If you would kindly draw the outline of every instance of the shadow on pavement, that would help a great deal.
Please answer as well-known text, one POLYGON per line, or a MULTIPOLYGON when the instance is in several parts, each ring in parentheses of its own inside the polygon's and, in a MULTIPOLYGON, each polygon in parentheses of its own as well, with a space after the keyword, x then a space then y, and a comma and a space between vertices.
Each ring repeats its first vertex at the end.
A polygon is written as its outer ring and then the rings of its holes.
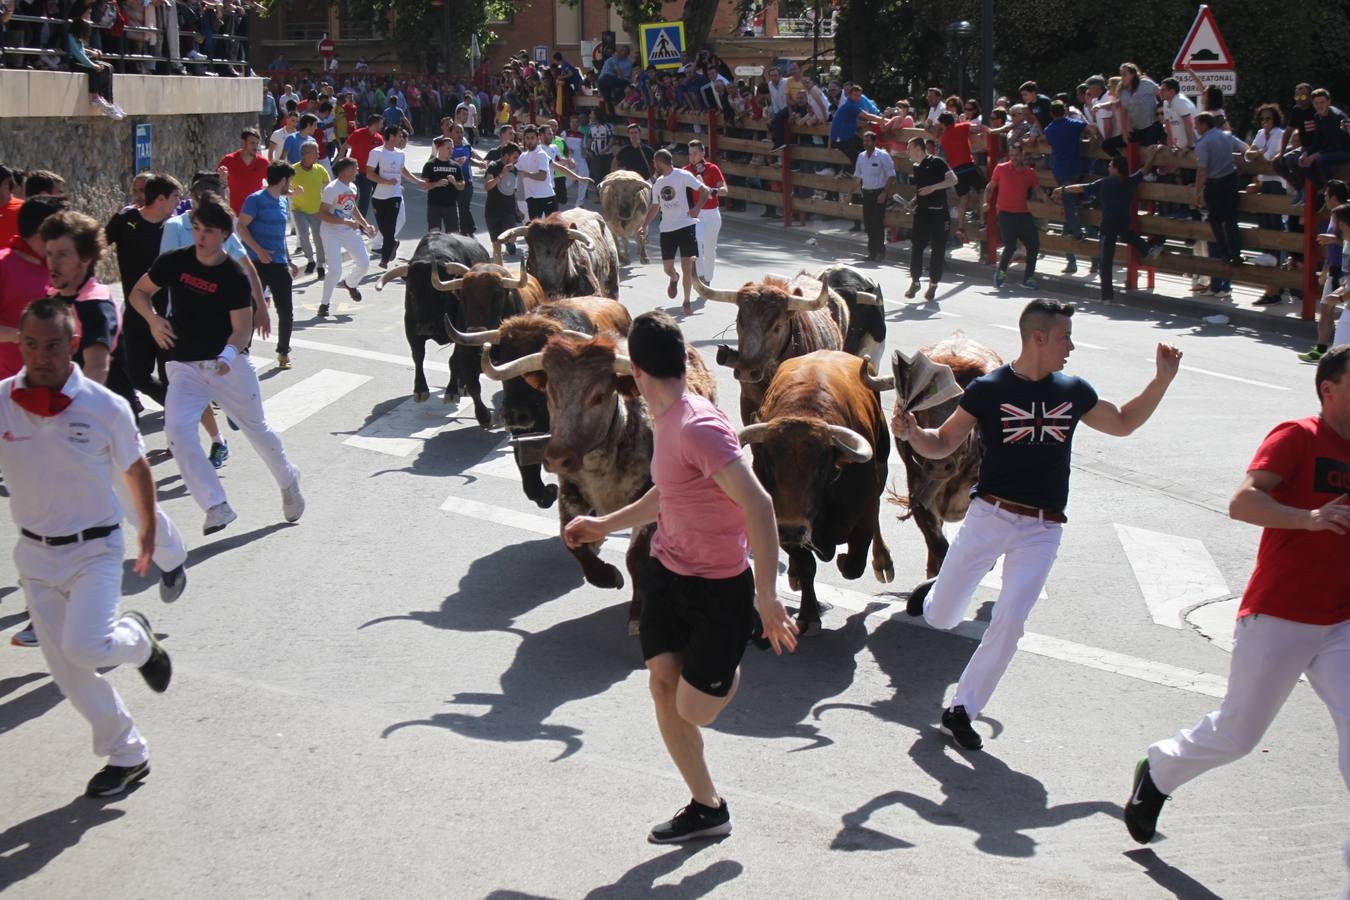
MULTIPOLYGON (((282 521, 246 532, 219 538, 189 550, 185 564, 188 569, 205 562, 217 555, 242 546, 286 528, 294 527, 292 523, 282 521)), ((149 575, 142 576, 134 572, 135 558, 127 558, 123 563, 122 595, 126 596, 139 593, 159 583, 159 569, 152 566, 149 575)), ((135 541, 129 543, 129 549, 135 550, 135 541)), ((187 590, 189 596, 192 589, 190 581, 187 590)))
MULTIPOLYGON (((446 476, 458 476, 466 479, 466 485, 478 480, 476 476, 464 474, 466 470, 480 462, 508 439, 505 431, 490 431, 477 426, 471 413, 457 420, 474 423, 472 428, 457 428, 443 430, 424 442, 415 458, 406 467, 376 471, 370 477, 376 477, 393 472, 407 472, 415 475, 439 477, 446 476)), ((441 403, 434 393, 429 403, 441 403)))
POLYGON ((1122 854, 1141 866, 1146 874, 1157 884, 1176 898, 1187 900, 1220 900, 1220 896, 1189 875, 1159 858, 1153 850, 1148 848, 1135 849, 1122 854))
MULTIPOLYGON (((661 898, 696 898, 705 896, 740 876, 745 871, 741 863, 731 860, 719 860, 701 871, 684 876, 678 883, 655 885, 656 880, 677 871, 689 858, 718 841, 707 841, 695 846, 677 848, 635 866, 624 874, 618 881, 592 889, 584 895, 585 900, 623 900, 634 897, 661 898)), ((543 895, 535 895, 507 890, 498 890, 487 894, 488 900, 547 900, 543 895)))
POLYGON ((64 851, 76 845, 88 830, 124 817, 125 811, 108 804, 134 792, 141 785, 135 784, 119 797, 102 800, 79 797, 62 807, 38 815, 10 827, 0 834, 0 858, 5 862, 0 868, 0 892, 37 873, 64 851))
MULTIPOLYGON (((54 682, 48 682, 16 698, 0 704, 0 736, 5 734, 26 722, 43 716, 63 700, 63 695, 54 682)), ((21 679, 6 679, 5 682, 20 682, 7 688, 2 692, 8 693, 22 685, 21 679)), ((0 849, 0 860, 4 860, 4 852, 0 849)), ((45 666, 45 661, 39 657, 40 663, 45 666)), ((0 864, 0 872, 4 871, 4 866, 0 864)), ((47 677, 44 672, 37 677, 47 677)))

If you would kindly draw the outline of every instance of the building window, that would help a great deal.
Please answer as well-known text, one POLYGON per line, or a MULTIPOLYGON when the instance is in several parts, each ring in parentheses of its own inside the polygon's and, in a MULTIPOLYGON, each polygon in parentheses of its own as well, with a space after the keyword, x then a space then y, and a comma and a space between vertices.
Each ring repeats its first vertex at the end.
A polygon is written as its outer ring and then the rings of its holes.
POLYGON ((580 26, 581 4, 570 5, 564 0, 554 0, 555 45, 571 45, 578 44, 580 39, 580 26))

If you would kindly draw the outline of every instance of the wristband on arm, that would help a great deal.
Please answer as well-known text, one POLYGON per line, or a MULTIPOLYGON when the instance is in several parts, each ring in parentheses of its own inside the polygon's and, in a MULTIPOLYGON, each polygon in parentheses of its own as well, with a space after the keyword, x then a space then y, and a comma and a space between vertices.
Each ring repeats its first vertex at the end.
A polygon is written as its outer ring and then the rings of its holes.
POLYGON ((218 355, 217 360, 223 362, 228 366, 232 366, 237 356, 238 352, 234 345, 227 344, 218 355))

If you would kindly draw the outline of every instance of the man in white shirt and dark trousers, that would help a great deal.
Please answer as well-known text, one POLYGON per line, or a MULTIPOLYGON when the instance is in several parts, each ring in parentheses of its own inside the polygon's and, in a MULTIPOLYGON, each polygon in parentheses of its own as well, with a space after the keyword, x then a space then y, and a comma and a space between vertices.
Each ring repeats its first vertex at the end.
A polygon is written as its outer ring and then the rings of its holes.
POLYGON ((877 150, 875 134, 866 131, 863 135, 863 151, 858 154, 855 164, 854 177, 861 191, 862 199, 863 225, 868 239, 867 261, 883 261, 885 257, 885 235, 884 214, 886 198, 895 187, 895 171, 893 161, 888 152, 877 150))
POLYGON ((524 149, 516 164, 516 172, 522 178, 529 220, 538 219, 558 210, 551 171, 555 164, 545 149, 540 146, 538 129, 533 125, 526 125, 521 131, 524 142, 524 149))
POLYGON ((684 280, 683 311, 687 316, 692 313, 691 292, 698 252, 697 227, 699 221, 694 211, 702 208, 710 195, 710 188, 687 170, 674 168, 672 155, 667 149, 655 151, 653 165, 657 176, 651 191, 651 201, 643 224, 638 231, 638 241, 645 242, 648 227, 657 214, 661 214, 660 243, 664 270, 668 276, 667 296, 674 300, 680 278, 675 272, 674 261, 676 254, 680 255, 684 280))
POLYGON ((124 548, 120 524, 124 514, 113 487, 114 478, 124 478, 139 520, 140 534, 135 572, 148 574, 156 536, 155 488, 141 439, 126 401, 86 378, 71 361, 76 344, 74 314, 66 303, 53 297, 34 301, 21 316, 19 328, 24 370, 0 383, 0 463, 10 495, 10 511, 21 532, 13 557, 43 653, 55 683, 92 728, 95 753, 110 762, 89 781, 86 794, 96 797, 114 796, 149 774, 148 749, 119 695, 99 670, 125 664, 136 665, 152 690, 163 693, 172 678, 171 660, 155 637, 146 617, 134 611, 118 617, 124 548))
POLYGON ((170 383, 164 411, 165 432, 186 487, 206 515, 202 532, 207 535, 220 531, 236 519, 215 469, 211 466, 197 436, 196 423, 209 402, 217 402, 259 453, 281 490, 284 517, 289 523, 298 521, 306 507, 299 486, 299 471, 290 464, 280 438, 266 423, 258 380, 248 350, 253 321, 248 280, 242 268, 222 248, 235 223, 228 207, 209 194, 195 202, 192 213, 196 246, 161 255, 133 289, 130 301, 146 317, 156 342, 166 351, 170 383), (155 314, 149 299, 162 287, 169 288, 171 320, 155 314))

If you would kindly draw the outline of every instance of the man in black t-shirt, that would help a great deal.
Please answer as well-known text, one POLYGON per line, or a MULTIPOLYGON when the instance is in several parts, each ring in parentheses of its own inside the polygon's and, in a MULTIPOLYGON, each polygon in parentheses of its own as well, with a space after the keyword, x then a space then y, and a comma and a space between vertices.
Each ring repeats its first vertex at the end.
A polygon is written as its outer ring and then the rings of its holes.
POLYGON ((627 129, 628 143, 619 146, 614 153, 615 163, 612 169, 624 169, 636 172, 649 181, 653 178, 653 160, 654 150, 647 144, 641 140, 641 131, 638 125, 630 124, 627 129))
POLYGON ((281 488, 284 518, 289 522, 298 521, 305 508, 297 469, 290 464, 280 439, 266 422, 258 379, 247 350, 254 321, 250 282, 242 267, 222 249, 235 224, 231 211, 217 195, 205 195, 196 201, 191 213, 196 245, 162 254, 134 287, 128 300, 146 319, 155 341, 166 353, 170 381, 164 409, 165 432, 185 485, 206 515, 203 534, 219 532, 237 517, 227 502, 223 487, 197 436, 196 425, 208 404, 215 400, 245 434, 281 488), (170 319, 156 313, 150 298, 163 287, 170 293, 170 319))
POLYGON ((909 442, 916 455, 942 460, 964 444, 971 430, 978 428, 984 455, 969 511, 921 608, 911 600, 910 615, 922 614, 932 627, 948 630, 960 623, 981 579, 1003 557, 1003 583, 990 625, 962 674, 950 707, 942 713, 942 729, 966 750, 980 750, 983 741, 971 725, 987 703, 1012 658, 1026 620, 1048 578, 1061 538, 1068 495, 1072 436, 1079 421, 1110 435, 1127 436, 1148 421, 1179 369, 1182 352, 1164 343, 1156 347, 1156 375, 1140 394, 1119 408, 1103 399, 1081 378, 1060 374, 1073 347, 1071 331, 1072 304, 1040 299, 1029 302, 1019 318, 1022 347, 1017 359, 970 383, 952 415, 937 429, 920 428, 912 413, 898 406, 891 426, 897 439, 909 442))
MULTIPOLYGON (((520 219, 515 197, 518 180, 515 166, 520 154, 520 146, 507 141, 488 154, 497 153, 496 157, 489 162, 484 173, 485 203, 485 217, 490 237, 494 244, 500 234, 512 228, 519 223, 520 219)), ((513 256, 517 253, 514 243, 508 243, 506 247, 507 253, 513 256)))
POLYGON ((919 291, 922 274, 923 252, 925 247, 930 248, 929 271, 929 287, 924 297, 928 301, 935 301, 937 286, 943 274, 949 216, 947 197, 947 189, 956 186, 958 178, 952 169, 939 157, 928 153, 925 137, 915 137, 908 142, 907 151, 913 168, 911 178, 916 188, 913 217, 910 269, 911 283, 905 294, 906 298, 913 298, 919 291))
MULTIPOLYGON (((182 185, 170 176, 154 175, 146 180, 144 207, 127 207, 113 216, 104 229, 106 240, 115 250, 124 297, 130 297, 131 291, 159 255, 163 224, 173 214, 183 194, 182 185)), ((123 367, 135 389, 164 405, 165 385, 154 377, 157 365, 162 379, 164 372, 157 349, 145 320, 128 302, 124 306, 123 341, 113 365, 123 367)), ((162 313, 167 297, 160 295, 154 298, 154 307, 162 313)))
POLYGON ((427 191, 427 231, 438 229, 446 233, 459 233, 459 219, 458 210, 461 192, 465 187, 459 162, 450 158, 453 145, 450 137, 438 136, 433 141, 435 155, 424 164, 421 175, 425 182, 423 186, 427 191))

